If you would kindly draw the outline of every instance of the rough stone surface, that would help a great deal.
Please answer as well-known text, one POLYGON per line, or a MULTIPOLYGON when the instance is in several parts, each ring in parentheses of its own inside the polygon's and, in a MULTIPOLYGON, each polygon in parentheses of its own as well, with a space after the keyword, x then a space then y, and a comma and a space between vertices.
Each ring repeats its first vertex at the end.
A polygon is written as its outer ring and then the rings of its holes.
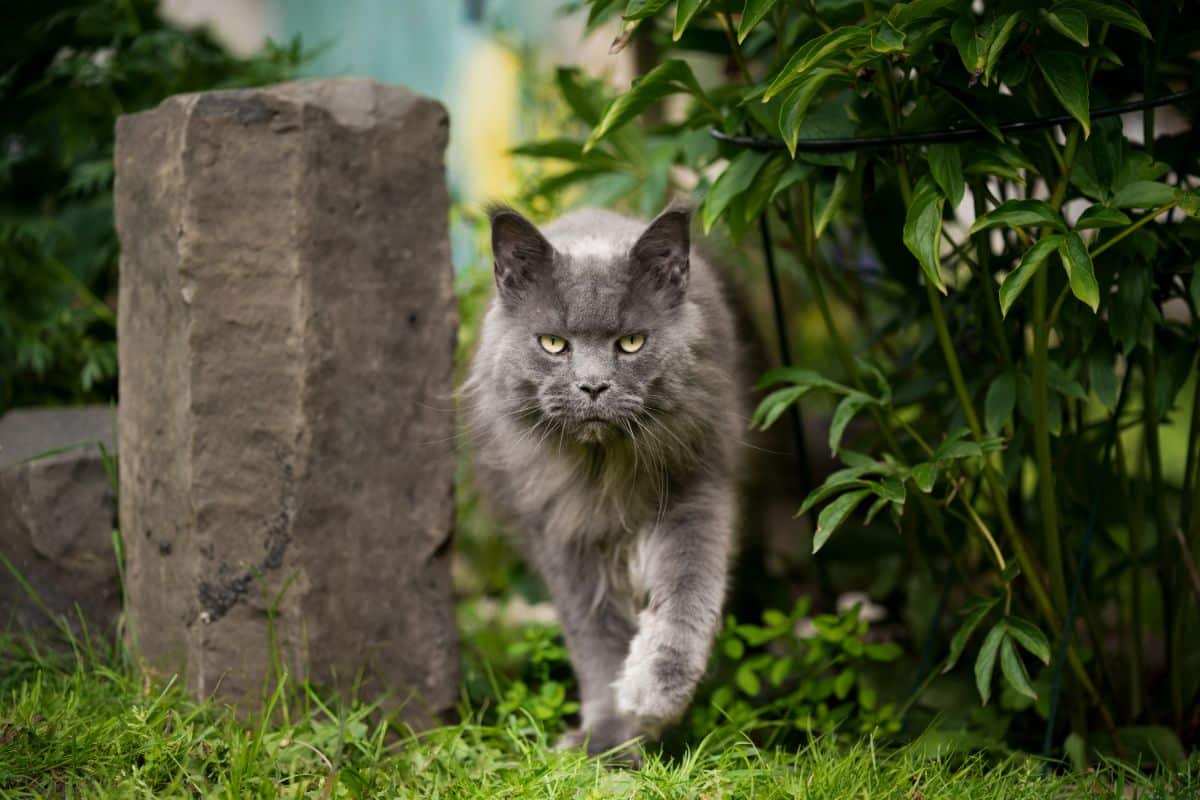
POLYGON ((117 126, 115 203, 122 250, 119 325, 120 382, 121 514, 127 546, 130 638, 149 663, 163 670, 183 669, 195 693, 254 703, 274 679, 270 639, 292 676, 348 688, 361 675, 365 696, 385 692, 417 724, 452 709, 457 699, 457 651, 449 570, 453 470, 452 367, 457 324, 448 238, 448 201, 443 162, 449 119, 440 104, 402 89, 357 78, 177 96, 151 111, 121 118, 117 126))
MULTIPOLYGON (((112 535, 116 509, 99 442, 113 455, 114 410, 102 406, 65 409, 35 409, 11 411, 0 419, 0 550, 54 616, 78 626, 77 607, 93 631, 111 632, 120 610, 120 585, 112 535), (44 454, 68 448, 51 456, 44 454)), ((0 564, 0 630, 35 630, 49 628, 54 624, 18 580, 0 564)))

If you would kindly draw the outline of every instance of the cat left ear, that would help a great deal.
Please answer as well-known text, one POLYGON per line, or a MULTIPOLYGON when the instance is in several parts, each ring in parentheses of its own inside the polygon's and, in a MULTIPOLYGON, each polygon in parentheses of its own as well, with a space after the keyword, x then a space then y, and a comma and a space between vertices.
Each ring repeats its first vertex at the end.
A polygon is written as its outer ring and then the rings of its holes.
POLYGON ((630 254, 633 268, 639 272, 654 290, 664 293, 672 304, 682 301, 687 285, 689 273, 691 209, 682 205, 672 205, 652 221, 633 246, 630 254))
POLYGON ((507 207, 497 206, 488 210, 491 222, 495 278, 501 296, 510 299, 520 296, 537 278, 540 274, 549 269, 553 260, 554 249, 534 225, 517 212, 507 207))

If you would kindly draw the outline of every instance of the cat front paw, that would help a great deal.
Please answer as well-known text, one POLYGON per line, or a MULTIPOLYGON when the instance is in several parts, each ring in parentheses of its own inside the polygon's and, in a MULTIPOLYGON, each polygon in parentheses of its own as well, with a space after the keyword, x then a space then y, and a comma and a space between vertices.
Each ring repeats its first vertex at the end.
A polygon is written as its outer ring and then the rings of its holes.
POLYGON ((636 768, 642 766, 642 758, 638 744, 638 735, 631 722, 626 719, 615 717, 601 720, 589 726, 572 729, 563 734, 555 743, 555 750, 568 750, 584 748, 589 756, 609 755, 615 764, 636 768))
POLYGON ((634 641, 620 677, 614 684, 618 711, 636 721, 639 730, 649 735, 657 735, 663 727, 678 720, 686 710, 704 669, 703 660, 689 658, 686 654, 668 646, 656 646, 639 634, 634 641))

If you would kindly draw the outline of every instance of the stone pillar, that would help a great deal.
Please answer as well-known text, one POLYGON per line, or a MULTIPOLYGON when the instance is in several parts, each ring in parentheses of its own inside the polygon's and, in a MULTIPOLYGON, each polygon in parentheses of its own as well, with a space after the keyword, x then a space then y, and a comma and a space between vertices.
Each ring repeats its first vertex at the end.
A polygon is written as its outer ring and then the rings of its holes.
POLYGON ((361 79, 336 79, 172 97, 153 110, 124 117, 117 124, 115 206, 122 251, 119 318, 121 523, 127 548, 130 639, 149 665, 163 672, 182 670, 193 692, 255 705, 274 684, 277 663, 298 679, 346 687, 361 677, 364 697, 386 692, 416 724, 452 709, 457 699, 457 652, 449 564, 453 514, 452 373, 457 322, 448 237, 448 200, 443 161, 449 123, 442 105, 406 90, 361 79))

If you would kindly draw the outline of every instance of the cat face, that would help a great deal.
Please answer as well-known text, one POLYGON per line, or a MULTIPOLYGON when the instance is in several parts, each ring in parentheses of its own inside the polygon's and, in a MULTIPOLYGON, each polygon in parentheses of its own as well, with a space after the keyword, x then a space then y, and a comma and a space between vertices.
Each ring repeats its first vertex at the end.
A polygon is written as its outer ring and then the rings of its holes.
POLYGON ((685 356, 688 336, 682 313, 688 281, 689 213, 673 207, 655 219, 632 245, 593 239, 587 248, 573 247, 556 250, 532 224, 511 210, 501 209, 492 213, 492 238, 503 342, 504 382, 518 418, 580 442, 598 443, 622 436, 636 437, 647 416, 671 408, 671 366, 685 356))

